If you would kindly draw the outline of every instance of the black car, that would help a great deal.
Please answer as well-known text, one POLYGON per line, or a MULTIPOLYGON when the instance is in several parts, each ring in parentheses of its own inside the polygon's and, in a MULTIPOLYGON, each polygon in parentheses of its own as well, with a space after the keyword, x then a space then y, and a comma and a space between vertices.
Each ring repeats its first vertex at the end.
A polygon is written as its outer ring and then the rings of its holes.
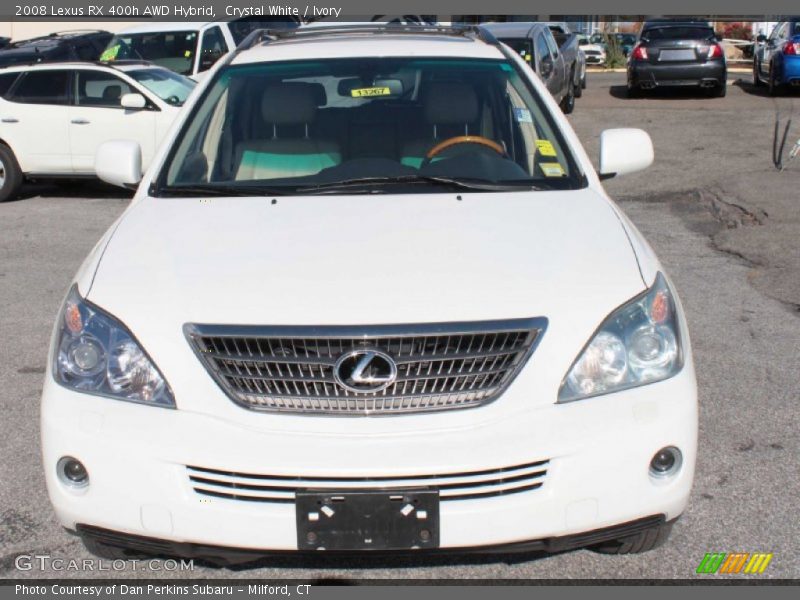
POLYGON ((112 37, 110 32, 98 30, 76 30, 52 33, 48 35, 10 43, 4 47, 0 48, 0 67, 22 64, 30 64, 44 62, 83 61, 94 61, 98 59, 112 37))
POLYGON ((636 45, 630 53, 627 69, 627 87, 630 98, 639 95, 644 91, 664 87, 681 87, 692 86, 706 89, 717 96, 724 96, 726 92, 727 70, 725 55, 712 27, 706 22, 648 21, 643 26, 636 45))

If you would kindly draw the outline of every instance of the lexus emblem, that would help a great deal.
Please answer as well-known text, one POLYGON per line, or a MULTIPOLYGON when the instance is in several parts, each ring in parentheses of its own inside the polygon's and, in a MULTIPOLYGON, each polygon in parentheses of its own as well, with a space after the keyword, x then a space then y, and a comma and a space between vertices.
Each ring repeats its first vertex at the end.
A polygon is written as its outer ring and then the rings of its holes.
POLYGON ((397 366, 393 359, 388 355, 380 351, 368 349, 358 349, 342 355, 337 361, 334 368, 335 381, 346 390, 356 393, 373 393, 381 391, 390 386, 397 379, 397 366))

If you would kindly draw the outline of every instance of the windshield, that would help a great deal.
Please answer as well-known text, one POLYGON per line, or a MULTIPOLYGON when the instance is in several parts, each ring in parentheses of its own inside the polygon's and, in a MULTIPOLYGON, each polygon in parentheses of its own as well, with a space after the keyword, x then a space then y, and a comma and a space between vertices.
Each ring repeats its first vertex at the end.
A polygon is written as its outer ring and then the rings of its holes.
POLYGON ((101 62, 126 59, 135 59, 149 61, 172 71, 186 75, 192 74, 198 36, 198 31, 179 31, 175 32, 159 32, 128 34, 119 34, 114 36, 100 58, 101 62))
POLYGON ((155 94, 160 98, 170 104, 177 106, 182 106, 197 82, 184 76, 165 69, 158 69, 148 68, 126 71, 127 74, 155 94))
POLYGON ((351 193, 408 192, 449 187, 487 191, 517 189, 563 189, 583 186, 583 181, 545 109, 516 68, 504 60, 397 58, 358 58, 248 64, 229 67, 218 72, 187 120, 159 178, 156 193, 208 191, 277 194, 325 192, 346 186, 351 193))

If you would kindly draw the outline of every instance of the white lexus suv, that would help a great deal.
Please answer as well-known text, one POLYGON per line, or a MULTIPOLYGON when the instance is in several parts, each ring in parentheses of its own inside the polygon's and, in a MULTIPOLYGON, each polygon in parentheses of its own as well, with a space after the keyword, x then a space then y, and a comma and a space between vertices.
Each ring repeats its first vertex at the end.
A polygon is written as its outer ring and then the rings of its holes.
POLYGON ((236 562, 274 551, 295 551, 560 550, 583 547, 618 553, 645 551, 661 544, 688 502, 696 455, 697 393, 686 323, 674 286, 643 237, 603 190, 600 179, 645 168, 654 159, 650 138, 638 129, 604 131, 597 172, 550 94, 516 54, 478 27, 374 26, 256 32, 215 67, 191 99, 144 178, 137 143, 118 139, 101 146, 96 165, 100 178, 122 185, 140 184, 134 200, 81 266, 56 322, 42 403, 43 458, 50 498, 62 526, 78 533, 92 552, 109 558, 146 553, 236 562))

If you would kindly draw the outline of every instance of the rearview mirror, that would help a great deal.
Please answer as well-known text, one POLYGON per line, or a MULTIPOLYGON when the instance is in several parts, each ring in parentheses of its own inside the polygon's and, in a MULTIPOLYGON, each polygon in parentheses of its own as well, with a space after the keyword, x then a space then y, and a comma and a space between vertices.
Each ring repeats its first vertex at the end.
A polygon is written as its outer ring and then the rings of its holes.
POLYGON ((102 180, 110 184, 130 189, 136 187, 142 178, 142 166, 141 148, 137 142, 130 140, 112 140, 103 143, 98 147, 95 156, 95 170, 98 177, 102 180))
POLYGON ((120 103, 121 107, 128 109, 141 109, 145 108, 146 104, 146 99, 141 94, 135 93, 127 93, 122 95, 120 99, 120 103))
POLYGON ((646 132, 640 129, 626 128, 604 130, 600 135, 599 177, 605 179, 620 175, 636 172, 644 169, 651 165, 654 159, 654 152, 651 138, 646 132))

